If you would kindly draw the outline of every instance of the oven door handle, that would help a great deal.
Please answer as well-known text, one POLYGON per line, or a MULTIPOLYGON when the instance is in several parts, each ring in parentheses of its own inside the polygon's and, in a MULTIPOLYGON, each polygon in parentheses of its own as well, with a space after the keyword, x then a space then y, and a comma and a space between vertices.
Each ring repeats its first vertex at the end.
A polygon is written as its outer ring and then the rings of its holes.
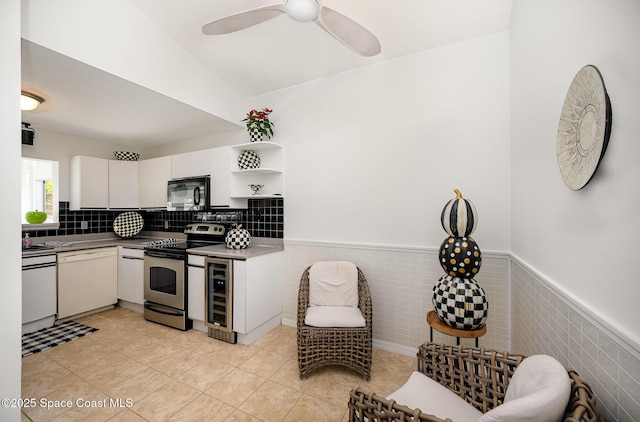
POLYGON ((160 251, 150 250, 146 250, 144 253, 145 256, 161 258, 170 259, 180 260, 184 260, 184 256, 160 251))
POLYGON ((172 312, 168 311, 165 309, 158 308, 153 306, 153 305, 145 303, 144 308, 148 309, 151 311, 162 314, 172 316, 183 316, 183 312, 172 312))

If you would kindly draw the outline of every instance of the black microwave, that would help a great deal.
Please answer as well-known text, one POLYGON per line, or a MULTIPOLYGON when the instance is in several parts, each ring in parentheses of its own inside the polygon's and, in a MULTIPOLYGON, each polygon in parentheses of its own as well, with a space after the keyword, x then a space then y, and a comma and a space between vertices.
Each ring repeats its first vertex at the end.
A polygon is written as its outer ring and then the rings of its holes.
POLYGON ((178 178, 168 181, 167 194, 167 211, 198 211, 207 210, 210 206, 210 176, 198 176, 194 177, 178 178))

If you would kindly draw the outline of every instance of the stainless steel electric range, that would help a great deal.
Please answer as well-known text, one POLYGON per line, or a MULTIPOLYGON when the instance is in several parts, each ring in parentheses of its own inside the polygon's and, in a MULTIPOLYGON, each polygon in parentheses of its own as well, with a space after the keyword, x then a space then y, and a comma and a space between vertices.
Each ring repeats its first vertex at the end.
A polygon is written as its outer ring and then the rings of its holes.
POLYGON ((145 319, 182 330, 188 330, 192 328, 192 321, 188 318, 187 299, 187 275, 186 266, 188 249, 224 243, 225 226, 219 224, 205 223, 194 223, 186 226, 184 232, 187 236, 187 240, 178 240, 170 238, 147 242, 145 246, 144 259, 144 315, 145 319))

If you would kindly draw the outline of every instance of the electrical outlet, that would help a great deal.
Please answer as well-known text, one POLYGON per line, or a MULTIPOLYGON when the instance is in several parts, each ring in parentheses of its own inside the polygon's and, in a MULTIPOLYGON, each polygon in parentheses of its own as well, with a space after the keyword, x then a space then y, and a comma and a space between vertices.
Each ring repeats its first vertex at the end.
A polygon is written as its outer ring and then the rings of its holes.
POLYGON ((85 230, 88 229, 88 222, 86 221, 81 221, 80 228, 81 230, 85 230))

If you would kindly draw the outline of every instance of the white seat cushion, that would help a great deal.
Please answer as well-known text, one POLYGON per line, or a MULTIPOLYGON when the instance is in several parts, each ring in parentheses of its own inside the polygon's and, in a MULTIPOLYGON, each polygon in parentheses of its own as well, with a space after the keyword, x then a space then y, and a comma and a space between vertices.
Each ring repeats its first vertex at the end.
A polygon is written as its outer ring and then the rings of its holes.
POLYGON ((357 267, 353 263, 345 261, 327 261, 325 262, 318 262, 312 265, 309 271, 309 306, 345 306, 358 307, 358 274, 357 267))
POLYGON ((481 412, 454 393, 434 380, 419 372, 414 371, 408 381, 399 389, 386 398, 393 399, 398 403, 414 409, 418 408, 424 413, 431 414, 440 418, 449 418, 456 422, 477 422, 482 415, 481 412))
POLYGON ((514 373, 509 383, 503 404, 486 413, 480 418, 478 422, 504 422, 511 421, 534 422, 554 422, 561 421, 570 397, 571 381, 565 368, 555 358, 544 355, 534 355, 523 360, 514 373))
POLYGON ((354 307, 322 306, 308 307, 305 317, 305 324, 310 326, 319 327, 339 327, 343 328, 350 327, 366 327, 366 321, 359 308, 354 307))

